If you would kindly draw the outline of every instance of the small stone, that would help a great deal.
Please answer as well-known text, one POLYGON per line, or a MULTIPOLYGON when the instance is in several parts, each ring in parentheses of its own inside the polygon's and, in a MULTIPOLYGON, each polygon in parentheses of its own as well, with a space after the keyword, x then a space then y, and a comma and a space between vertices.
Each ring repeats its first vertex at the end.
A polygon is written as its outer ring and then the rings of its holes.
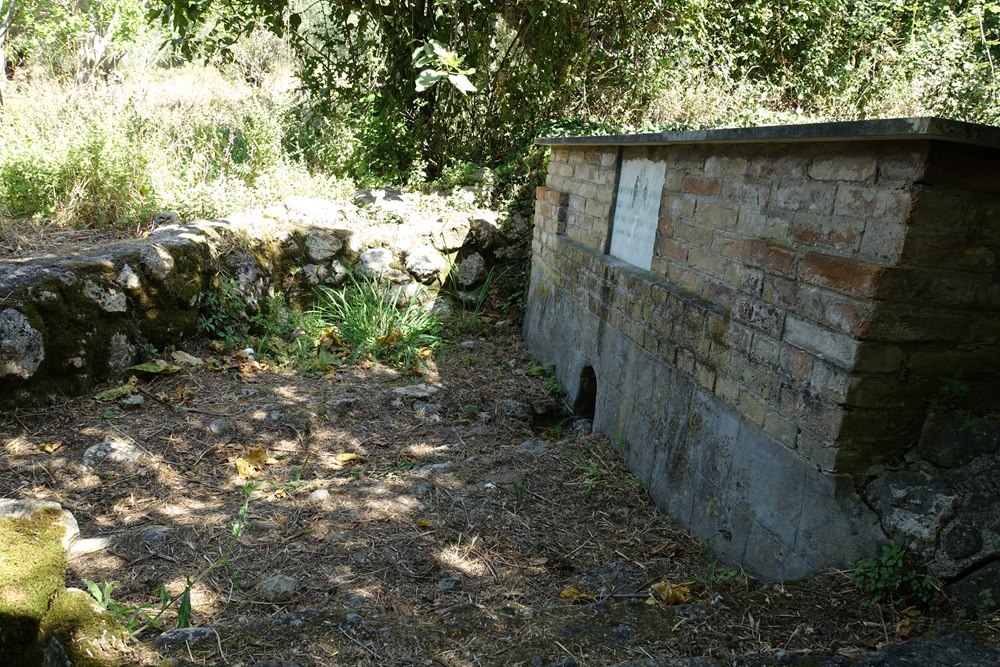
POLYGON ((318 230, 313 230, 308 233, 305 241, 306 253, 310 260, 317 262, 323 262, 331 259, 337 255, 341 250, 343 246, 341 239, 328 231, 318 230))
POLYGON ((157 542, 167 538, 170 533, 170 529, 166 526, 154 524, 146 527, 139 531, 138 535, 139 541, 145 544, 149 544, 157 542))
POLYGON ((469 351, 474 349, 476 345, 475 341, 471 340, 467 340, 458 343, 457 348, 461 350, 469 351))
POLYGON ((73 544, 68 553, 67 558, 71 560, 75 558, 79 557, 100 551, 109 547, 112 543, 109 538, 97 537, 95 538, 89 538, 79 539, 73 544))
POLYGON ((425 245, 409 252, 406 259, 405 268, 415 278, 422 283, 429 284, 439 277, 447 265, 445 259, 437 249, 429 245, 425 245))
POLYGON ((392 267, 393 255, 392 251, 386 248, 374 248, 364 252, 359 256, 356 268, 363 275, 370 278, 381 277, 388 273, 392 267))
POLYGON ((962 522, 958 522, 944 531, 941 541, 943 547, 948 556, 956 560, 972 556, 979 552, 983 545, 982 536, 976 527, 962 522))
POLYGON ((263 599, 267 602, 276 603, 281 603, 289 601, 294 595, 298 582, 296 578, 287 575, 279 574, 273 576, 261 583, 258 587, 258 591, 263 599))
POLYGON ((430 403, 418 400, 413 403, 412 409, 416 412, 421 412, 427 414, 432 414, 439 413, 441 409, 440 405, 436 403, 430 403))
POLYGON ((530 439, 517 446, 515 450, 517 452, 537 456, 547 453, 548 448, 545 442, 537 439, 530 439))
POLYGON ((500 399, 495 402, 497 411, 503 415, 515 419, 525 421, 530 421, 533 417, 535 413, 531 405, 520 401, 508 399, 500 399))
POLYGON ((593 424, 591 420, 585 419, 578 419, 573 422, 571 428, 572 432, 576 434, 585 435, 591 433, 593 430, 593 424))
POLYGON ((449 591, 455 588, 459 582, 458 578, 450 577, 439 581, 435 589, 437 593, 441 593, 449 591))
POLYGON ((210 627, 189 627, 187 628, 178 628, 164 632, 154 639, 154 645, 158 647, 162 647, 169 644, 178 643, 189 643, 210 638, 215 638, 218 636, 216 631, 210 627))
POLYGON ((459 262, 456 267, 455 272, 455 278, 459 286, 469 289, 481 283, 486 277, 486 264, 484 259, 480 253, 475 252, 470 255, 459 262))
POLYGON ((106 463, 114 463, 123 465, 127 467, 137 465, 143 453, 140 448, 130 443, 115 440, 102 442, 94 445, 85 450, 82 460, 83 466, 90 468, 106 463))
POLYGON ((330 500, 331 493, 326 489, 317 489, 309 494, 308 499, 311 502, 318 504, 323 504, 330 500))
POLYGON ((217 436, 223 436, 228 430, 229 425, 227 418, 220 417, 209 422, 208 427, 209 432, 217 436))
POLYGON ((119 403, 121 407, 127 410, 134 410, 142 407, 145 403, 145 398, 140 394, 133 394, 121 399, 119 403))
POLYGON ((432 397, 440 391, 442 387, 438 386, 433 386, 425 384, 418 384, 394 389, 393 393, 398 394, 404 397, 420 399, 426 399, 432 397))

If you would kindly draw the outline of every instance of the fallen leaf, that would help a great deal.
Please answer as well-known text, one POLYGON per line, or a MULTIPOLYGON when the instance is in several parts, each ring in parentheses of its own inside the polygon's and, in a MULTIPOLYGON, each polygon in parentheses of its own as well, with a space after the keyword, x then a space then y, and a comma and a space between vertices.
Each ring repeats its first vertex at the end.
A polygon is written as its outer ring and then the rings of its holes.
POLYGON ((238 475, 245 478, 249 478, 257 476, 260 472, 260 469, 241 457, 237 457, 234 462, 238 475))
POLYGON ((358 454, 351 452, 341 452, 334 455, 338 467, 344 467, 352 463, 362 464, 366 462, 366 458, 358 454))
POLYGON ((416 522, 417 527, 424 529, 428 529, 432 527, 432 522, 425 518, 419 518, 416 522))
POLYGON ((124 384, 119 386, 96 394, 95 398, 100 401, 113 401, 130 395, 136 391, 137 379, 133 376, 124 384))
POLYGON ((902 613, 906 616, 912 618, 918 617, 922 615, 921 611, 918 607, 914 606, 910 606, 902 610, 902 613))
POLYGON ((176 349, 171 355, 175 363, 198 367, 202 366, 205 362, 201 359, 190 354, 176 349))
POLYGON ((903 619, 896 625, 895 632, 896 640, 901 641, 914 636, 916 633, 916 628, 913 622, 909 619, 903 619))
POLYGON ((55 441, 51 442, 39 443, 38 448, 46 454, 52 454, 64 444, 60 441, 55 441))
POLYGON ((153 361, 147 362, 129 367, 129 371, 140 373, 155 374, 172 374, 181 370, 181 366, 175 364, 171 364, 161 359, 158 359, 153 361))
POLYGON ((561 598, 569 600, 573 602, 596 602, 596 597, 592 595, 583 593, 573 586, 571 586, 562 590, 560 594, 561 598))
POLYGON ((258 468, 262 469, 267 465, 274 465, 280 462, 278 460, 268 456, 263 446, 258 445, 251 449, 251 451, 247 454, 246 459, 249 463, 258 468))
POLYGON ((693 601, 693 597, 690 590, 691 582, 674 585, 665 580, 650 586, 658 600, 666 604, 686 604, 693 601))

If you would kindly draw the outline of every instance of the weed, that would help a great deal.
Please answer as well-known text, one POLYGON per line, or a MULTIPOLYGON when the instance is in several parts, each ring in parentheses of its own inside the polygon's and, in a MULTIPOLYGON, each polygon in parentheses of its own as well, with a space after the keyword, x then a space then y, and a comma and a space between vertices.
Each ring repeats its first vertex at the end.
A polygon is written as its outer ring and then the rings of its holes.
POLYGON ((644 488, 644 484, 641 476, 634 474, 628 480, 629 485, 638 490, 642 490, 644 488))
POLYGON ((236 281, 228 277, 220 276, 214 280, 211 288, 204 294, 197 321, 198 331, 221 341, 227 350, 231 350, 249 337, 251 320, 247 313, 246 300, 239 291, 236 281))
POLYGON ((339 290, 321 287, 317 291, 318 302, 313 314, 321 321, 335 329, 338 336, 351 351, 351 360, 374 359, 410 369, 421 363, 441 344, 440 332, 441 324, 437 316, 420 303, 418 293, 399 305, 393 294, 377 281, 353 276, 345 289, 339 290))
POLYGON ((561 440, 565 435, 564 428, 562 424, 557 424, 549 429, 549 436, 552 440, 557 441, 561 440))
POLYGON ((593 492, 600 481, 604 479, 605 473, 604 469, 597 463, 579 456, 574 456, 572 460, 575 470, 583 476, 583 490, 585 495, 589 495, 593 492))
POLYGON ((475 366, 479 362, 480 358, 478 354, 474 353, 464 353, 460 358, 461 363, 466 366, 469 367, 475 366))
POLYGON ((526 368, 524 372, 529 377, 543 378, 545 388, 551 394, 557 396, 563 396, 566 392, 556 376, 555 366, 551 364, 546 366, 537 363, 533 363, 526 368))
POLYGON ((915 565, 901 542, 883 547, 881 555, 877 558, 863 559, 856 564, 853 579, 855 587, 862 592, 869 594, 868 603, 873 604, 906 602, 919 604, 925 608, 933 608, 935 604, 935 587, 930 577, 915 565))
POLYGON ((517 478, 512 481, 511 485, 511 489, 514 499, 515 511, 522 506, 526 494, 527 488, 523 478, 517 478))
POLYGON ((464 404, 459 407, 459 411, 462 416, 467 419, 471 420, 475 420, 478 416, 479 412, 479 408, 474 404, 464 404))
POLYGON ((961 399, 968 395, 971 391, 970 387, 963 381, 963 372, 959 369, 950 377, 941 378, 941 384, 937 392, 928 402, 928 410, 931 415, 941 414, 949 417, 957 424, 962 431, 973 431, 979 425, 979 421, 969 409, 960 407, 961 399))

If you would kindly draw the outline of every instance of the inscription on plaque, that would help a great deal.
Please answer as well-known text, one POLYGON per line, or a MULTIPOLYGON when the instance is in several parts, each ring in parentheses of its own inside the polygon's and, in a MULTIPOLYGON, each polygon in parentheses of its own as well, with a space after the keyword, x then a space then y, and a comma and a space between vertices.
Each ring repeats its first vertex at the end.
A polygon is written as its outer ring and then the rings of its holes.
POLYGON ((645 158, 626 160, 622 163, 618 189, 609 254, 644 270, 650 269, 653 256, 659 209, 665 174, 665 162, 654 162, 645 158))

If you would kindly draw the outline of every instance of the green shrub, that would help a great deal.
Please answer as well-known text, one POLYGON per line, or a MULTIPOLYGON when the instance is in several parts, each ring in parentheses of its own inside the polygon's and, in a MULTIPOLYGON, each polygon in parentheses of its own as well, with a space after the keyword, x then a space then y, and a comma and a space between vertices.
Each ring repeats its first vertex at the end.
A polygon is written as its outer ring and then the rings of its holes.
POLYGON ((893 604, 902 603, 919 605, 925 608, 935 607, 935 587, 932 580, 919 566, 915 564, 902 543, 898 542, 883 548, 880 558, 862 559, 857 563, 854 573, 854 584, 857 589, 869 595, 869 601, 874 604, 887 602, 893 604))
POLYGON ((427 352, 437 349, 441 343, 441 321, 419 299, 419 293, 399 304, 391 288, 373 279, 352 277, 345 289, 318 288, 317 293, 318 301, 314 311, 320 320, 334 328, 339 339, 351 352, 351 360, 372 359, 411 369, 423 362, 427 352))

